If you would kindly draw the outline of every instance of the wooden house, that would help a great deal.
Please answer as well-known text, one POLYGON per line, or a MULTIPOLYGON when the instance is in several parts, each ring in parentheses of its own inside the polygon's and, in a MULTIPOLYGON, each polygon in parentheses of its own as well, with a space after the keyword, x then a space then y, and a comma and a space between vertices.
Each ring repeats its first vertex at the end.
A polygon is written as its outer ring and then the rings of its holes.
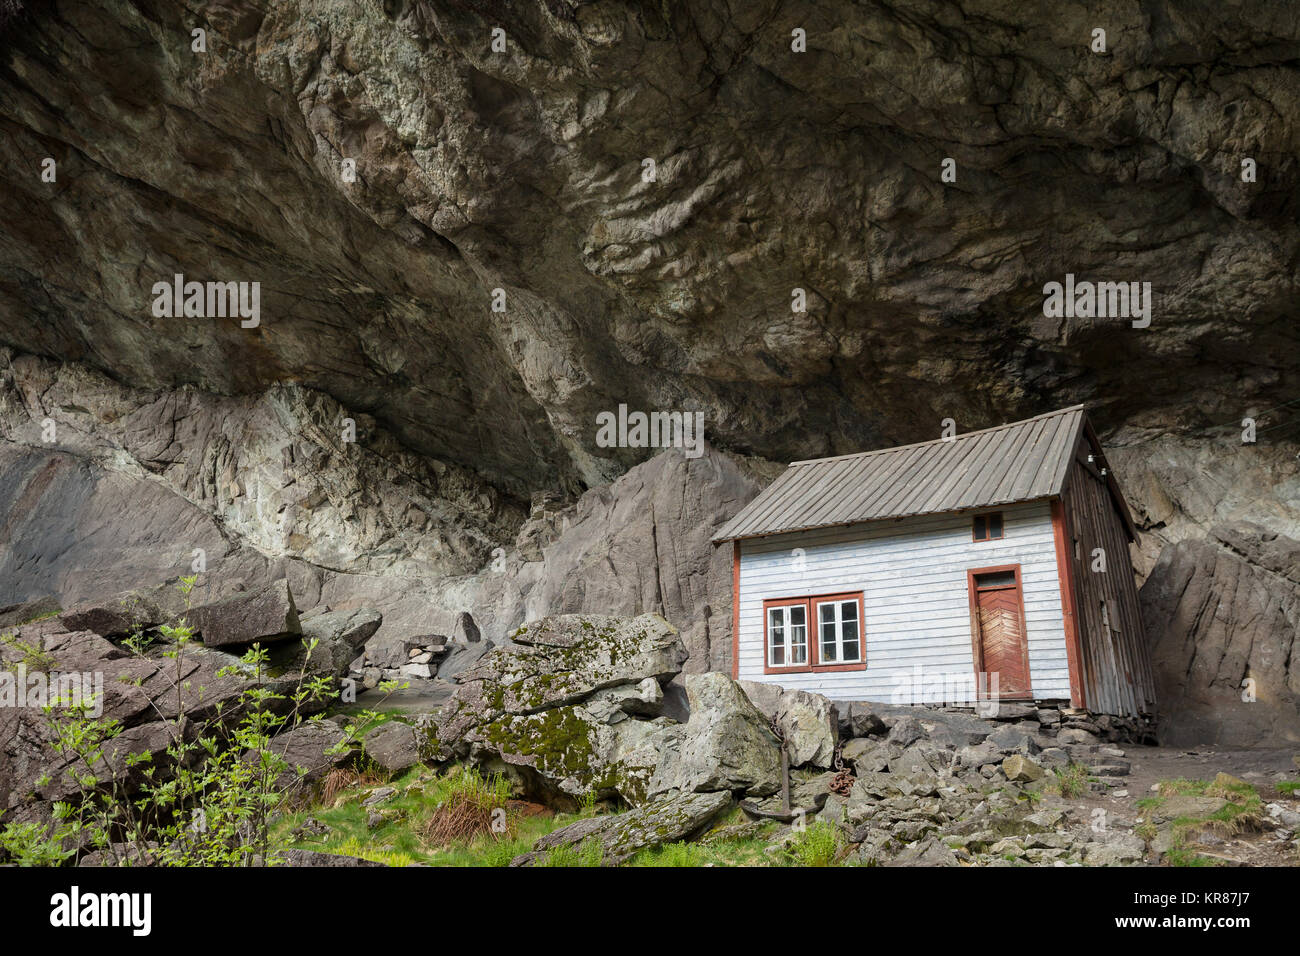
POLYGON ((1154 713, 1154 687, 1129 550, 1137 531, 1083 405, 1013 423, 929 442, 838 457, 796 462, 720 531, 714 543, 731 542, 733 558, 733 677, 815 691, 834 699, 920 704, 970 704, 990 700, 1054 702, 1099 713, 1137 717, 1154 713))

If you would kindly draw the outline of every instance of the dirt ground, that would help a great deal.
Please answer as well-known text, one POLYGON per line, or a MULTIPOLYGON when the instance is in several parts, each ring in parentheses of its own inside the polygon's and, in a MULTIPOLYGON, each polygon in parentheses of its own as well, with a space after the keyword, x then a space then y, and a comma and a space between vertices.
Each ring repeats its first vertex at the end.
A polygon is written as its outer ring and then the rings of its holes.
MULTIPOLYGON (((1127 776, 1107 779, 1108 789, 1064 801, 1086 817, 1101 807, 1109 815, 1109 825, 1131 828, 1145 819, 1137 802, 1156 795, 1155 786, 1163 780, 1210 780, 1223 771, 1256 786, 1264 804, 1276 803, 1293 812, 1300 812, 1300 794, 1278 792, 1277 783, 1300 780, 1300 753, 1295 749, 1225 750, 1206 748, 1189 750, 1135 745, 1122 747, 1132 768, 1127 776)), ((1225 837, 1210 833, 1198 838, 1193 850, 1221 865, 1256 866, 1294 866, 1300 863, 1289 839, 1272 828, 1225 837)))

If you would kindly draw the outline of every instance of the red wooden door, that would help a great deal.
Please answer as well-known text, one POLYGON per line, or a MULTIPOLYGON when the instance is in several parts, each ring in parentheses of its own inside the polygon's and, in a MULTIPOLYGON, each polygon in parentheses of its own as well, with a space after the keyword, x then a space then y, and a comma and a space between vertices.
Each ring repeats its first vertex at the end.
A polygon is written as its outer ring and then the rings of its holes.
POLYGON ((1018 567, 971 573, 972 601, 978 640, 978 669, 987 675, 987 684, 981 679, 981 698, 1026 699, 1032 697, 1026 634, 1024 625, 1021 590, 1018 567))

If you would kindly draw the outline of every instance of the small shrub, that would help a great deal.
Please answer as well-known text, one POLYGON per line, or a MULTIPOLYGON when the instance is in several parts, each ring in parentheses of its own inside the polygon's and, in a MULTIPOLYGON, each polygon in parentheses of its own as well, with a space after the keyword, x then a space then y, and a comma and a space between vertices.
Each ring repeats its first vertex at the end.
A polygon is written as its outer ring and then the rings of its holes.
POLYGON ((468 842, 480 836, 490 836, 495 839, 514 837, 515 827, 505 809, 510 794, 508 781, 498 773, 484 778, 475 768, 459 770, 444 780, 442 804, 435 808, 424 828, 423 836, 430 845, 442 846, 468 842))
POLYGON ((350 790, 357 787, 372 785, 377 785, 382 782, 379 778, 345 767, 335 767, 326 773, 321 783, 321 792, 320 801, 323 806, 332 806, 341 795, 350 790))
POLYGON ((1063 768, 1054 768, 1053 772, 1056 778, 1054 788, 1065 798, 1080 796, 1087 791, 1088 776, 1086 766, 1072 762, 1063 768))
POLYGON ((790 845, 788 852, 796 865, 811 867, 824 867, 833 865, 841 848, 841 842, 839 830, 822 820, 816 820, 801 833, 798 833, 790 845))

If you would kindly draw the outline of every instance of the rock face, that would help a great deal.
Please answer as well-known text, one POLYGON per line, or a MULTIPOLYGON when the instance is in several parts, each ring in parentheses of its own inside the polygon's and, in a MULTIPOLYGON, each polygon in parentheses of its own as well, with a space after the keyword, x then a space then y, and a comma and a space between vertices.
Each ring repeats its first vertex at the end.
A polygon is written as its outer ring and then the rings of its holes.
MULTIPOLYGON (((125 387, 91 369, 12 355, 5 349, 0 357, 0 434, 19 446, 59 451, 96 464, 110 474, 102 494, 127 500, 90 505, 73 497, 65 503, 89 512, 82 519, 112 520, 114 506, 136 516, 164 507, 149 523, 177 522, 186 511, 181 503, 133 502, 123 486, 144 475, 152 479, 141 493, 163 501, 168 488, 197 510, 167 543, 179 551, 167 577, 190 572, 191 549, 202 548, 215 559, 230 550, 223 538, 202 532, 202 514, 216 518, 222 532, 267 555, 295 558, 328 568, 401 574, 465 573, 479 566, 522 517, 518 509, 465 469, 412 455, 362 413, 346 409, 326 395, 297 387, 277 387, 254 397, 227 398, 194 391, 175 392, 125 387)), ((50 482, 82 480, 30 453, 13 466, 45 474, 26 482, 32 505, 51 496, 50 482)), ((67 560, 46 543, 50 558, 67 560)))
MULTIPOLYGON (((1293 404, 1299 360, 1292 318, 1299 238, 1297 24, 1268 0, 1186 9, 1174 0, 1099 5, 1046 17, 1036 5, 806 2, 619 4, 469 4, 447 0, 228 2, 185 6, 95 0, 74 5, 34 4, 0 34, 0 215, 0 528, 0 605, 54 595, 65 608, 186 574, 205 557, 204 603, 283 576, 301 606, 375 607, 391 635, 450 634, 466 611, 490 635, 552 613, 661 614, 681 630, 691 672, 727 668, 730 632, 727 550, 709 547, 710 534, 755 492, 776 462, 930 439, 947 417, 964 430, 1088 401, 1145 535, 1135 562, 1144 576, 1171 547, 1166 569, 1219 549, 1210 526, 1248 521, 1300 539, 1293 404), (1065 278, 1152 282, 1152 324, 1044 314, 1042 288, 1065 278), (699 458, 599 440, 595 416, 621 407, 702 415, 710 449, 699 458), (154 283, 187 280, 261 283, 258 321, 156 313, 154 283), (1237 439, 1243 417, 1258 419, 1258 443, 1237 439), (1096 26, 1108 31, 1104 54, 1088 47, 1096 26), (191 51, 194 27, 207 30, 207 50, 191 51), (37 174, 47 156, 58 170, 54 183, 37 174), (792 50, 793 29, 806 30, 807 51, 792 50), (505 50, 489 46, 504 16, 505 50)), ((1216 699, 1171 685, 1185 718, 1179 739, 1260 741, 1276 723, 1262 715, 1215 727, 1216 699)), ((1211 658, 1163 627, 1159 587, 1147 612, 1165 636, 1171 676, 1211 658)), ((1241 576, 1273 580, 1290 608, 1295 580, 1242 553, 1241 576)), ((1253 599, 1243 592, 1224 614, 1247 622, 1253 599)))
POLYGON ((121 722, 122 733, 105 746, 101 778, 133 783, 140 768, 128 766, 127 754, 160 753, 173 743, 175 733, 191 733, 196 725, 218 713, 237 714, 240 695, 252 685, 252 675, 238 667, 238 659, 216 650, 191 645, 177 658, 164 657, 165 646, 153 648, 141 657, 90 631, 69 632, 58 617, 14 629, 0 636, 0 786, 0 822, 48 819, 51 802, 69 798, 76 790, 66 772, 69 761, 51 750, 52 732, 42 707, 48 699, 18 701, 12 696, 20 673, 33 680, 40 674, 78 675, 83 699, 100 707, 96 716, 121 722), (182 706, 192 719, 182 732, 173 722, 182 706), (229 667, 235 669, 225 676, 217 676, 229 667))
POLYGON ((1208 743, 1232 746, 1283 745, 1300 741, 1300 542, 1253 525, 1215 527, 1212 539, 1183 541, 1166 550, 1143 586, 1142 599, 1156 676, 1160 741, 1175 746, 1208 743))
MULTIPOLYGON (((709 450, 694 460, 677 451, 667 452, 628 472, 609 486, 593 489, 560 515, 561 528, 537 528, 538 518, 520 532, 519 541, 530 541, 538 558, 506 565, 511 573, 485 574, 479 603, 499 608, 496 618, 507 627, 551 613, 606 613, 624 616, 655 612, 677 625, 690 656, 687 672, 729 668, 731 637, 731 549, 712 546, 711 536, 758 493, 762 484, 727 456, 709 450)), ((521 546, 519 556, 526 559, 528 550, 521 546)))
POLYGON ((128 636, 147 628, 179 621, 185 610, 185 598, 174 582, 168 582, 152 588, 135 590, 100 601, 83 604, 59 615, 60 623, 69 631, 89 631, 105 637, 128 636))
POLYGON ((244 0, 185 11, 103 0, 54 15, 37 7, 6 30, 6 140, 0 336, 31 351, 86 358, 136 383, 248 394, 290 378, 364 408, 421 453, 477 464, 516 491, 612 477, 640 454, 596 445, 593 411, 627 405, 701 410, 718 441, 780 461, 929 436, 943 417, 1011 418, 1095 395, 1109 395, 1104 420, 1145 412, 1238 419, 1243 376, 1266 403, 1288 391, 1287 281, 1296 249, 1295 76, 1284 64, 1298 27, 1264 0, 1189 15, 1172 0, 1138 8, 1115 4, 1058 16, 987 0, 955 13, 903 0, 884 5, 755 3, 740 13, 718 2, 660 7, 519 5, 511 10, 504 53, 489 49, 498 9, 437 0, 358 7, 344 0, 300 0, 270 9, 244 0), (1159 309, 1150 329, 1119 331, 1103 319, 1044 319, 1041 286, 1067 273, 1154 282, 1159 309), (261 281, 260 325, 153 317, 151 284, 174 277, 261 281), (57 190, 32 172, 32 156, 58 161, 57 190), (1278 355, 1278 374, 1252 378, 1260 354, 1278 355), (213 39, 202 56, 189 52, 196 23, 213 39), (1107 53, 1090 51, 1091 29, 1106 24, 1107 53), (1241 159, 1257 160, 1258 182, 1241 182, 1241 159), (807 30, 807 53, 791 51, 792 28, 807 30), (957 182, 940 181, 943 157, 956 160, 957 182), (807 290, 807 312, 791 312, 793 288, 807 290), (505 313, 491 311, 492 289, 505 292, 505 313), (1203 344, 1230 341, 1207 361, 1203 344))

